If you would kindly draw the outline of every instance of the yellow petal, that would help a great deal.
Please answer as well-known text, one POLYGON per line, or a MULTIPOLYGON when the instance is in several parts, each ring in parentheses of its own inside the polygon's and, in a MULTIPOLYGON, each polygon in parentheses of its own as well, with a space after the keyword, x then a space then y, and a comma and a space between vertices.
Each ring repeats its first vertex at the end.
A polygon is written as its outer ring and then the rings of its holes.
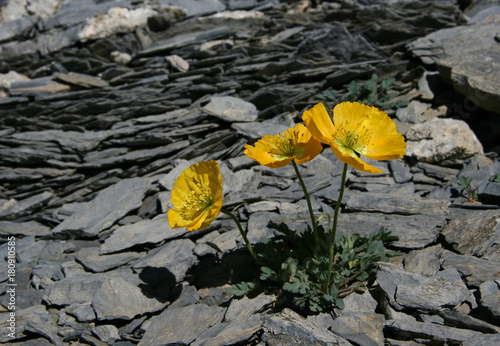
POLYGON ((213 220, 219 215, 222 204, 222 179, 218 165, 216 161, 210 161, 197 163, 184 170, 176 181, 172 193, 171 200, 174 207, 168 211, 168 221, 171 228, 187 227, 188 231, 208 227, 213 220))
POLYGON ((368 143, 364 156, 376 160, 383 160, 396 159, 403 158, 406 153, 406 144, 402 135, 396 135, 392 136, 387 136, 379 138, 368 143))
POLYGON ((343 154, 335 143, 331 143, 331 150, 336 156, 339 160, 350 165, 355 169, 366 172, 371 173, 382 173, 382 170, 381 170, 362 161, 357 155, 353 153, 353 155, 343 154))
POLYGON ((302 118, 306 126, 311 133, 314 138, 323 143, 329 144, 335 137, 336 133, 336 129, 323 104, 319 103, 303 113, 302 118))

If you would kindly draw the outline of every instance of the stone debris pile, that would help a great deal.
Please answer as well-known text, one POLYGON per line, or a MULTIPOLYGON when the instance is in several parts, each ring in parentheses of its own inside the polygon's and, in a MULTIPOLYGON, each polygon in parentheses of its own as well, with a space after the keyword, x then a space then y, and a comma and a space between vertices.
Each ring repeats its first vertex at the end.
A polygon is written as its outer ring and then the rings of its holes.
MULTIPOLYGON (((247 345, 370 345, 443 344, 492 345, 500 343, 500 211, 499 104, 500 10, 488 1, 475 1, 466 6, 455 1, 394 0, 389 8, 384 1, 170 0, 139 1, 127 0, 13 0, 1 2, 0 33, 0 273, 0 341, 29 345, 68 344, 113 345, 247 345), (392 105, 385 108, 407 140, 407 157, 389 162, 369 161, 384 173, 372 174, 349 170, 338 230, 368 234, 385 227, 399 238, 390 246, 406 254, 380 266, 374 290, 347 296, 344 310, 304 317, 291 310, 273 311, 277 296, 270 294, 236 299, 225 290, 242 275, 256 270, 231 219, 220 215, 208 229, 193 232, 169 228, 166 213, 171 207, 170 192, 178 175, 191 164, 204 160, 217 160, 223 176, 225 209, 234 209, 253 244, 275 235, 267 223, 283 221, 300 232, 309 220, 306 202, 291 166, 270 170, 245 157, 242 148, 267 134, 277 134, 300 122, 303 111, 322 101, 329 107, 356 93, 352 81, 361 86, 376 75, 379 83, 395 78, 390 87, 392 105), (9 334, 8 251, 10 237, 16 238, 15 335, 9 334)), ((332 211, 338 198, 342 166, 328 148, 300 168, 318 215, 332 211)))

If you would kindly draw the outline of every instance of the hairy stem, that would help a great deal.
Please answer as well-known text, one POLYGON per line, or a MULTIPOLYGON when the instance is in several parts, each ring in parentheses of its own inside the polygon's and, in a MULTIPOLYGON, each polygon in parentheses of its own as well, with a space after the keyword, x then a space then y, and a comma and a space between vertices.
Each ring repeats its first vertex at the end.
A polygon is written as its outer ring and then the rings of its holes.
POLYGON ((345 186, 348 164, 345 163, 342 175, 340 191, 338 200, 336 204, 333 222, 333 226, 330 232, 329 247, 329 262, 328 269, 326 286, 329 293, 331 276, 333 269, 333 264, 335 248, 335 240, 337 228, 338 216, 342 199, 343 197, 345 186))
POLYGON ((309 194, 307 190, 296 163, 293 159, 292 163, 297 176, 306 198, 307 203, 311 220, 315 242, 315 245, 318 246, 319 242, 318 235, 317 226, 316 222, 312 208, 312 206, 309 194))
POLYGON ((230 212, 227 211, 221 208, 221 212, 229 216, 233 219, 236 224, 239 231, 245 243, 247 248, 257 263, 262 264, 260 260, 257 256, 245 233, 242 228, 240 223, 236 217, 230 212))

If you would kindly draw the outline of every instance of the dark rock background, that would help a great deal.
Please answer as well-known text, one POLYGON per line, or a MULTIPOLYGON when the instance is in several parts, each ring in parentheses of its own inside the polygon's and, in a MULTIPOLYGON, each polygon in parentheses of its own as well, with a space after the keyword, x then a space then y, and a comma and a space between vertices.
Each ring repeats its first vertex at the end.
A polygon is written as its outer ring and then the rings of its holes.
MULTIPOLYGON (((369 1, 188 0, 183 1, 1 0, 0 55, 0 254, 1 342, 28 344, 154 345, 161 344, 225 345, 236 344, 378 345, 441 344, 492 345, 499 343, 500 309, 500 183, 494 177, 499 174, 500 6, 498 1, 429 1, 419 0, 369 1), (350 170, 339 230, 366 234, 385 226, 400 238, 391 246, 406 253, 391 264, 381 264, 375 289, 347 297, 345 311, 304 317, 292 311, 273 312, 273 294, 234 300, 224 289, 254 269, 233 221, 220 215, 208 229, 194 232, 169 228, 166 217, 173 183, 183 169, 198 161, 217 159, 224 179, 224 208, 234 209, 253 243, 273 235, 267 221, 285 221, 300 231, 308 220, 306 203, 291 167, 270 170, 243 156, 243 145, 301 122, 302 112, 322 100, 331 107, 349 94, 348 85, 354 80, 364 84, 375 73, 380 80, 396 78, 390 90, 397 95, 394 101, 408 101, 407 106, 385 109, 408 139, 408 155, 402 160, 372 163, 385 172, 374 176, 350 170), (8 336, 9 289, 7 237, 16 237, 16 338, 8 336), (472 179, 469 192, 459 186, 460 179, 472 179)), ((328 148, 301 169, 318 214, 332 211, 338 196, 341 166, 328 148)))

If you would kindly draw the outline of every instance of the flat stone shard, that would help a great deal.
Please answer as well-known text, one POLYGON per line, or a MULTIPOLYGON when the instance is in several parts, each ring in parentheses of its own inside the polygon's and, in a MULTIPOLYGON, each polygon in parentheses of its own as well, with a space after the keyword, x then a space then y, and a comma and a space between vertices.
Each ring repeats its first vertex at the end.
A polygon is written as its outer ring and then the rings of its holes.
POLYGON ((159 315, 153 318, 149 327, 139 343, 140 346, 147 345, 176 344, 186 345, 190 344, 194 341, 206 330, 222 320, 224 313, 224 309, 220 307, 211 307, 201 304, 188 305, 189 306, 172 309, 166 309, 159 315))
POLYGON ((381 262, 379 271, 377 273, 377 281, 383 291, 389 300, 389 302, 395 309, 400 310, 407 308, 416 309, 422 311, 438 311, 445 306, 450 306, 454 307, 460 304, 468 298, 471 294, 463 282, 453 283, 443 279, 435 277, 426 277, 399 269, 396 265, 381 262))
POLYGON ((449 202, 440 200, 421 198, 410 196, 401 196, 394 194, 389 195, 385 193, 377 192, 371 192, 373 193, 351 194, 346 203, 347 207, 353 210, 359 211, 378 212, 403 215, 425 214, 430 215, 447 214, 449 202))
POLYGON ((21 216, 27 215, 36 210, 47 204, 49 200, 53 198, 54 194, 50 191, 46 191, 39 194, 32 196, 26 198, 18 201, 14 199, 10 199, 10 200, 0 204, 0 220, 10 220, 15 219, 21 216))
POLYGON ((129 179, 125 179, 101 191, 93 200, 79 206, 82 208, 70 216, 52 230, 53 234, 57 236, 66 236, 71 238, 84 237, 93 237, 103 230, 111 226, 112 224, 132 210, 139 208, 146 193, 151 188, 151 184, 149 180, 140 178, 133 178, 129 179))
POLYGON ((155 249, 139 260, 131 264, 131 267, 136 269, 147 268, 165 268, 174 275, 177 282, 181 282, 189 269, 197 260, 197 259, 193 252, 195 245, 190 239, 180 239, 171 241, 161 247, 155 249))
POLYGON ((168 223, 168 218, 166 214, 162 214, 157 216, 151 220, 142 220, 135 223, 129 224, 115 228, 111 234, 104 242, 100 248, 100 252, 103 254, 108 254, 122 251, 137 246, 147 244, 157 244, 173 238, 179 237, 188 232, 188 231, 182 228, 175 229, 171 229, 168 223))
POLYGON ((493 13, 481 20, 465 25, 436 31, 409 44, 408 47, 413 54, 421 58, 424 63, 436 63, 442 76, 451 83, 456 90, 466 96, 468 100, 491 112, 500 113, 500 94, 498 90, 498 84, 500 80, 500 47, 495 39, 500 13, 493 13))
POLYGON ((498 319, 500 318, 500 280, 496 280, 494 281, 489 281, 482 283, 479 287, 481 295, 481 305, 485 307, 491 315, 498 319))
POLYGON ((230 96, 215 97, 211 97, 210 102, 201 109, 208 114, 215 116, 222 120, 230 122, 251 122, 256 120, 258 116, 257 108, 252 103, 230 96))
POLYGON ((483 148, 476 136, 465 122, 460 120, 436 118, 424 123, 412 125, 406 134, 407 142, 407 156, 413 157, 419 161, 434 163, 454 159, 465 159, 477 154, 483 153, 483 148))
POLYGON ((117 319, 132 320, 135 316, 158 311, 164 308, 168 302, 162 302, 155 298, 149 298, 142 292, 141 288, 120 278, 111 278, 103 280, 99 287, 93 291, 92 307, 93 307, 98 320, 113 320, 117 319))
POLYGON ((444 237, 447 243, 451 245, 452 249, 462 254, 474 256, 489 260, 500 262, 500 210, 492 210, 490 211, 482 211, 453 220, 443 229, 441 233, 444 237))
POLYGON ((415 338, 417 337, 423 340, 428 340, 434 342, 441 342, 462 344, 467 340, 476 337, 482 336, 482 333, 474 331, 446 326, 438 325, 434 323, 412 321, 408 320, 391 320, 386 322, 386 328, 390 329, 393 332, 402 337, 409 338, 415 338))
POLYGON ((288 309, 284 309, 281 313, 272 315, 264 321, 263 327, 264 331, 263 340, 272 345, 287 344, 300 345, 304 344, 311 345, 338 345, 347 346, 352 344, 343 338, 327 330, 321 329, 298 314, 288 309))

